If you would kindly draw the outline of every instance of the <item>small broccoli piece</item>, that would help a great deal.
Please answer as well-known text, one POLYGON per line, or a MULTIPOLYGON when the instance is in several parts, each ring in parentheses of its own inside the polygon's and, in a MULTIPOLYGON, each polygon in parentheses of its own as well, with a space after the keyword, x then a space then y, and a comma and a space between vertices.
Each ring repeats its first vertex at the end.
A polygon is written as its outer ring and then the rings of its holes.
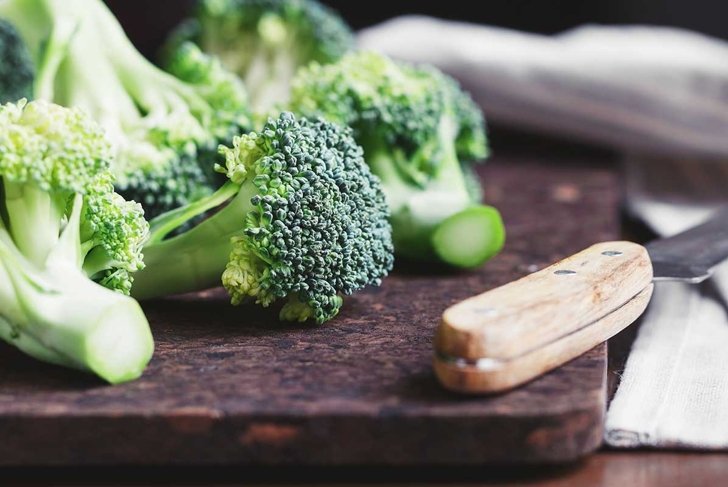
POLYGON ((26 47, 23 41, 12 24, 0 18, 0 65, 0 103, 15 102, 22 98, 31 97, 34 75, 33 65, 26 47))
POLYGON ((115 150, 114 171, 117 189, 123 196, 142 202, 149 218, 209 194, 216 188, 199 161, 208 161, 203 155, 215 150, 218 144, 249 125, 248 105, 244 85, 224 70, 220 64, 191 46, 181 46, 168 66, 177 76, 167 73, 148 62, 133 46, 116 19, 101 0, 6 0, 0 3, 0 17, 7 19, 17 28, 29 49, 37 71, 33 98, 50 100, 61 105, 82 108, 101 124, 112 141, 115 150))
POLYGON ((42 101, 21 102, 0 106, 0 311, 0 338, 39 359, 92 372, 113 383, 134 379, 141 374, 152 354, 153 342, 147 321, 137 302, 128 296, 135 272, 143 267, 141 250, 150 230, 139 204, 126 201, 113 191, 112 176, 109 170, 112 150, 100 127, 78 109, 68 109, 42 101))
POLYGON ((298 68, 314 61, 324 64, 336 61, 354 46, 354 38, 351 30, 341 17, 329 8, 314 0, 201 0, 193 18, 183 23, 170 37, 166 50, 174 51, 179 43, 186 41, 194 41, 206 52, 219 56, 225 66, 242 77, 250 94, 254 109, 265 112, 276 104, 287 101, 290 88, 290 82, 298 68))
POLYGON ((276 119, 271 118, 262 131, 235 137, 232 147, 220 147, 226 163, 216 168, 227 176, 228 182, 210 197, 153 219, 151 237, 144 249, 146 268, 138 274, 132 294, 140 299, 209 288, 222 282, 235 304, 252 300, 266 307, 282 299, 281 319, 303 321, 311 319, 321 323, 335 316, 342 304, 342 297, 368 285, 378 285, 393 264, 391 236, 387 206, 377 178, 373 176, 363 160, 362 151, 352 138, 350 129, 319 120, 296 119, 291 113, 283 113, 276 119), (196 216, 219 206, 219 211, 191 229, 170 239, 167 235, 196 216))
POLYGON ((323 117, 333 122, 350 125, 374 174, 380 177, 392 214, 393 238, 397 254, 413 260, 435 261, 466 268, 478 266, 498 252, 504 243, 504 230, 500 216, 494 208, 477 204, 479 196, 471 170, 464 168, 472 162, 486 157, 488 153, 482 112, 454 80, 432 67, 409 65, 395 62, 382 55, 369 52, 359 52, 347 55, 335 64, 325 65, 314 63, 300 70, 293 82, 290 110, 307 117, 323 117))

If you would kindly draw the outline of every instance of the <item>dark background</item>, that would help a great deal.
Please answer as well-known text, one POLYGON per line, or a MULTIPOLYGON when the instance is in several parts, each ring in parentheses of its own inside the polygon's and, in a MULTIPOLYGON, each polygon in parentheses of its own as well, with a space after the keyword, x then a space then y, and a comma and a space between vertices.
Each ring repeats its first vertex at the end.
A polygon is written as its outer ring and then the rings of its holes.
MULTIPOLYGON (((453 0, 426 2, 419 0, 391 0, 383 2, 344 0, 323 1, 339 11, 353 27, 359 28, 374 24, 395 16, 405 14, 426 14, 541 33, 556 33, 586 23, 622 24, 630 23, 677 26, 728 39, 728 1, 724 0, 497 0, 493 1, 453 0)), ((107 0, 128 31, 131 38, 146 55, 152 56, 168 30, 184 17, 194 1, 190 0, 107 0)))

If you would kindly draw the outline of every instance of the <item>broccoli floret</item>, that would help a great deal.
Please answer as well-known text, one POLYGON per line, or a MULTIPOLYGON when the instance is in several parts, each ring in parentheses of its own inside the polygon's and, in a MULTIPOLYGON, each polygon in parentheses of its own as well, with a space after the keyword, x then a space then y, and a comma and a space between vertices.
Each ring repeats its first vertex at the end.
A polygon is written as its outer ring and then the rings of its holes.
POLYGON ((0 18, 0 103, 15 102, 22 98, 31 97, 34 75, 33 65, 26 47, 13 25, 0 18))
POLYGON ((221 142, 229 142, 230 135, 249 125, 248 106, 243 84, 238 82, 215 61, 191 46, 181 46, 168 66, 177 76, 170 75, 148 62, 133 46, 116 19, 101 0, 6 0, 0 3, 0 16, 14 23, 29 49, 37 71, 33 98, 49 100, 62 105, 82 108, 101 124, 112 141, 115 151, 114 171, 118 191, 126 197, 142 202, 149 218, 209 194, 216 188, 199 162, 221 142))
POLYGON ((308 117, 323 117, 333 122, 351 126, 373 172, 381 178, 391 211, 394 243, 397 254, 413 260, 433 261, 466 268, 478 266, 498 252, 504 243, 504 230, 499 213, 492 207, 477 204, 479 197, 473 177, 465 167, 473 161, 485 158, 488 153, 482 112, 454 80, 432 67, 407 65, 372 52, 359 52, 347 55, 335 64, 325 65, 314 63, 300 70, 293 82, 290 110, 308 117))
POLYGON ((197 43, 206 52, 219 56, 225 66, 242 77, 250 94, 254 109, 265 112, 271 107, 288 99, 291 80, 298 68, 314 61, 324 64, 336 61, 354 47, 354 38, 350 28, 339 15, 329 8, 314 0, 201 0, 193 18, 183 23, 171 36, 166 49, 173 51, 180 42, 191 41, 197 43))
POLYGON ((311 319, 321 323, 335 316, 342 304, 342 297, 368 285, 378 285, 391 268, 393 261, 388 209, 379 182, 365 164, 361 149, 352 138, 350 129, 319 120, 296 119, 291 113, 283 113, 276 119, 271 118, 262 131, 235 137, 232 147, 220 147, 226 163, 216 168, 230 179, 212 196, 158 217, 151 222, 152 235, 144 250, 146 268, 138 274, 132 294, 141 299, 214 287, 222 281, 234 304, 252 300, 266 307, 282 299, 281 319, 303 321, 311 319), (221 205, 217 212, 190 230, 169 239, 168 234, 194 217, 221 205))
POLYGON ((203 170, 208 181, 214 181, 215 189, 225 182, 225 178, 214 170, 215 163, 223 162, 218 152, 219 145, 229 143, 238 134, 252 128, 253 123, 247 109, 249 101, 247 92, 240 78, 224 68, 218 58, 204 54, 199 47, 190 42, 183 42, 166 58, 165 70, 183 81, 194 85, 209 103, 216 115, 208 122, 214 143, 198 146, 196 155, 198 164, 203 170))
POLYGON ((100 127, 79 109, 68 109, 42 101, 21 102, 0 106, 0 337, 32 356, 45 361, 89 371, 114 384, 138 377, 151 357, 153 344, 147 320, 137 302, 129 296, 133 273, 143 267, 141 250, 150 230, 139 204, 126 201, 113 191, 112 176, 109 170, 112 150, 100 127))

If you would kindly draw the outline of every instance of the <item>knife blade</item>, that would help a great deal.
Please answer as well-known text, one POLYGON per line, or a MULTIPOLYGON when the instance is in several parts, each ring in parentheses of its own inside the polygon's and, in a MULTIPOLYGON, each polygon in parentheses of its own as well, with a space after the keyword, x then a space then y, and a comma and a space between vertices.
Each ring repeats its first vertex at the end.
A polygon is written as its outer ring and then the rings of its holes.
POLYGON ((699 283, 709 278, 712 274, 713 268, 728 257, 728 207, 722 207, 709 220, 704 223, 675 236, 656 240, 647 244, 646 248, 651 259, 655 281, 672 280, 699 283))
POLYGON ((516 281, 455 304, 445 311, 435 336, 434 366, 437 377, 446 388, 457 392, 478 394, 504 391, 520 385, 573 359, 616 334, 635 321, 646 309, 653 291, 653 281, 674 280, 696 283, 702 282, 711 275, 713 267, 728 258, 728 206, 718 211, 706 222, 675 236, 654 241, 645 246, 630 242, 603 242, 516 281))

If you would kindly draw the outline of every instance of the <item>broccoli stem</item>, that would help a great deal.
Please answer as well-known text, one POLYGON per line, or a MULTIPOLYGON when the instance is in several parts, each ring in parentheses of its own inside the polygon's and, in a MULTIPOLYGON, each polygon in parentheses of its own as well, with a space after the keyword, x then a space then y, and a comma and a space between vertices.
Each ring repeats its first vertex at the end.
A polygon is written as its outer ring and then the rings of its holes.
MULTIPOLYGON (((117 147, 126 139, 125 132, 142 129, 145 121, 159 121, 177 113, 187 115, 190 110, 200 117, 212 116, 210 106, 191 88, 181 83, 174 77, 159 70, 134 49, 120 25, 103 2, 79 0, 34 0, 36 11, 33 16, 40 19, 44 15, 53 20, 52 32, 42 58, 38 60, 37 83, 35 97, 51 100, 62 105, 84 108, 105 127, 117 147), (92 42, 103 38, 103 42, 92 42)), ((202 126, 194 128, 199 141, 206 140, 206 134, 202 126)), ((198 123, 191 116, 185 123, 198 123)), ((8 3, 23 3, 15 0, 8 3)))
MULTIPOLYGON (((26 333, 20 333, 19 324, 10 322, 7 317, 13 317, 22 316, 23 312, 17 300, 3 298, 15 296, 15 289, 7 269, 4 263, 0 260, 0 302, 2 302, 2 309, 0 312, 0 338, 16 346, 27 353, 41 360, 60 365, 69 366, 76 366, 70 360, 57 352, 45 346, 32 336, 26 333)), ((6 232, 4 227, 0 221, 0 231, 6 232)), ((4 245, 5 242, 0 241, 0 245, 4 245)))
MULTIPOLYGON (((108 61, 102 52, 103 46, 97 45, 89 45, 79 42, 72 42, 69 47, 69 54, 60 67, 55 84, 52 100, 63 105, 78 107, 87 111, 95 120, 103 125, 115 146, 126 140, 124 135, 125 131, 137 127, 142 116, 139 111, 141 106, 130 97, 116 72, 116 67, 108 61), (92 63, 87 62, 88 58, 96 60, 92 63)), ((86 30, 92 27, 86 26, 86 30)))
POLYGON ((70 21, 61 21, 54 25, 46 45, 46 49, 42 59, 38 62, 36 79, 34 85, 34 96, 39 99, 53 99, 54 93, 54 80, 59 68, 68 52, 69 45, 78 27, 77 23, 70 21))
POLYGON ((11 344, 30 356, 42 361, 61 366, 79 369, 80 367, 73 361, 44 345, 29 334, 19 332, 17 327, 0 315, 0 338, 6 342, 11 344))
POLYGON ((93 278, 102 272, 111 268, 114 267, 114 261, 110 259, 104 249, 96 247, 88 253, 82 263, 84 273, 90 278, 93 278))
POLYGON ((32 262, 38 266, 42 266, 52 249, 57 244, 60 231, 60 225, 66 202, 64 197, 57 197, 57 201, 46 191, 29 184, 16 184, 5 180, 3 184, 4 190, 3 194, 5 207, 7 211, 9 230, 19 250, 32 262))
POLYGON ((290 92, 290 82, 293 78, 298 67, 298 61, 288 53, 296 49, 296 45, 271 49, 258 49, 252 58, 244 78, 244 82, 249 92, 254 109, 261 111, 268 110, 277 103, 287 103, 290 92))
POLYGON ((440 121, 439 134, 438 168, 433 178, 427 182, 424 188, 414 185, 397 168, 407 164, 398 164, 391 157, 407 157, 397 149, 364 143, 364 147, 374 148, 365 154, 372 171, 382 179, 386 197, 390 206, 395 248, 398 254, 411 260, 431 260, 436 259, 453 266, 466 268, 475 267, 494 255, 501 249, 504 241, 503 225, 497 210, 488 206, 474 204, 456 152, 454 130, 455 125, 451 117, 446 116, 440 121))
POLYGON ((232 247, 230 238, 243 234, 246 217, 254 208, 250 201, 252 196, 259 191, 249 178, 241 185, 230 182, 206 199, 162 215, 150 223, 156 229, 153 233, 153 241, 144 248, 145 268, 136 273, 131 295, 138 299, 149 299, 171 294, 175 294, 213 287, 221 284, 221 277, 226 267, 232 247), (216 213, 185 233, 159 242, 159 235, 165 235, 190 219, 207 210, 212 204, 229 195, 233 188, 238 192, 231 201, 216 213))
MULTIPOLYGON (((290 92, 290 83, 300 65, 305 64, 310 60, 297 32, 290 32, 290 26, 285 25, 277 15, 269 15, 262 19, 253 35, 236 32, 234 36, 204 36, 201 40, 203 51, 217 54, 226 67, 239 75, 247 88, 253 108, 257 111, 265 113, 275 105, 287 102, 290 92)), ((203 26, 203 31, 217 31, 220 27, 214 19, 208 19, 209 25, 203 26)))
POLYGON ((151 231, 149 240, 147 245, 157 244, 165 239, 171 232, 180 227, 190 220, 202 214, 219 206, 227 201, 235 195, 240 189, 240 185, 228 181, 228 182, 210 196, 202 198, 192 203, 168 212, 154 219, 151 223, 151 231))
POLYGON ((146 319, 138 303, 130 298, 105 288, 88 279, 72 262, 56 259, 48 267, 39 269, 23 257, 12 244, 12 239, 5 229, 0 229, 0 257, 2 257, 0 295, 0 337, 34 357, 47 361, 93 372, 113 384, 137 378, 141 374, 153 351, 153 342, 146 319))
POLYGON ((456 267, 469 268, 476 267, 497 254, 503 247, 505 240, 505 231, 500 214, 494 207, 483 205, 474 205, 449 217, 440 223, 432 234, 431 241, 436 255, 443 261, 456 267))

